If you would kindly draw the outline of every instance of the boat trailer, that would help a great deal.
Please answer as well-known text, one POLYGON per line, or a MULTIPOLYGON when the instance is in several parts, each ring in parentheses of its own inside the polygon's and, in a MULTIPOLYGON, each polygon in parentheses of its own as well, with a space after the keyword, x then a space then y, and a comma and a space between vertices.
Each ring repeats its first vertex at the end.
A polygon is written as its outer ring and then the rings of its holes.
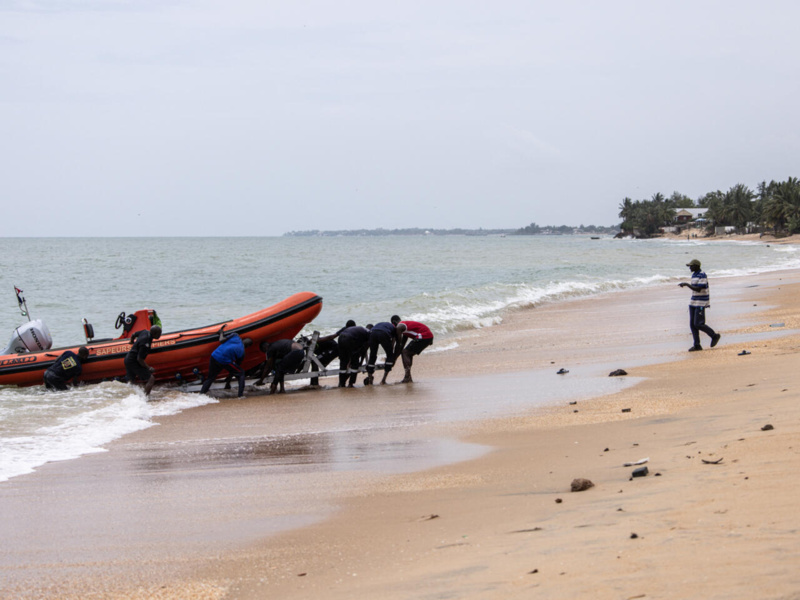
MULTIPOLYGON (((302 365, 297 372, 284 374, 284 381, 307 379, 315 379, 338 376, 342 374, 366 373, 366 366, 362 364, 356 369, 329 369, 322 363, 314 352, 320 332, 315 330, 311 337, 296 340, 303 343, 304 357, 302 365)), ((197 379, 191 382, 186 382, 179 374, 175 374, 182 392, 199 392, 205 379, 204 374, 196 368, 194 373, 197 379)), ((257 377, 245 378, 245 389, 252 388, 257 390, 268 389, 275 377, 271 374, 264 378, 264 386, 255 386, 255 382, 259 381, 257 377)), ((232 389, 232 377, 229 373, 227 377, 217 379, 210 385, 210 390, 232 389)), ((386 364, 375 364, 375 371, 384 370, 386 364)))

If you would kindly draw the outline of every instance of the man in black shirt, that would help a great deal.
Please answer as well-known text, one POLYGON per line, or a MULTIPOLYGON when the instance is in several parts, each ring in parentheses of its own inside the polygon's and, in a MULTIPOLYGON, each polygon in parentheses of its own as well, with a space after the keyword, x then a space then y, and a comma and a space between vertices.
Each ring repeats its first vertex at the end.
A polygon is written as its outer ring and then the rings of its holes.
POLYGON ((145 330, 140 331, 134 334, 132 347, 124 359, 128 383, 133 384, 137 378, 145 383, 145 394, 149 396, 155 381, 154 373, 155 369, 147 364, 145 360, 151 350, 152 341, 159 339, 162 332, 161 327, 157 326, 152 326, 149 331, 145 330))
POLYGON ((44 373, 44 383, 47 389, 63 391, 67 390, 67 382, 72 379, 74 384, 77 385, 79 377, 82 371, 82 363, 89 357, 89 350, 84 346, 79 348, 77 355, 70 350, 64 351, 59 357, 44 373))
POLYGON ((294 373, 302 365, 305 354, 303 344, 289 339, 284 339, 266 344, 266 359, 259 379, 255 385, 263 385, 265 379, 274 368, 275 374, 270 387, 270 394, 275 394, 280 385, 280 393, 285 393, 284 379, 287 373, 294 373))
POLYGON ((395 346, 401 343, 401 339, 396 327, 401 320, 399 316, 392 315, 390 322, 380 322, 373 326, 370 331, 369 344, 369 358, 367 364, 367 371, 368 375, 364 381, 365 386, 373 384, 373 376, 379 347, 383 348, 386 355, 384 366, 384 373, 381 381, 381 385, 386 384, 387 377, 393 366, 394 350, 395 346))
POLYGON ((370 333, 369 329, 359 326, 351 326, 344 329, 338 336, 338 345, 340 365, 339 387, 354 387, 357 374, 365 356, 369 346, 370 333))

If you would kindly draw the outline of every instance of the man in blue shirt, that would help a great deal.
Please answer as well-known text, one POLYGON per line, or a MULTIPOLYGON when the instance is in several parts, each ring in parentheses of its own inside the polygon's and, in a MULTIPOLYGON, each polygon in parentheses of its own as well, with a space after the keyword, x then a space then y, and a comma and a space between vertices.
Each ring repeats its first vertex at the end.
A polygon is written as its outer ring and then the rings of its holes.
POLYGON ((245 350, 253 341, 249 338, 241 339, 239 335, 235 333, 226 337, 222 327, 220 331, 220 339, 221 343, 212 353, 210 358, 208 375, 201 388, 200 392, 205 394, 221 371, 225 368, 232 375, 238 377, 238 397, 242 397, 245 384, 245 370, 240 366, 245 355, 245 350))
POLYGON ((715 347, 722 336, 705 323, 705 311, 710 305, 709 285, 706 274, 701 269, 701 262, 695 258, 687 264, 692 273, 691 283, 684 282, 678 283, 679 287, 689 287, 693 293, 689 304, 690 326, 693 337, 693 345, 689 350, 690 352, 702 350, 699 333, 701 330, 711 338, 710 347, 715 347))

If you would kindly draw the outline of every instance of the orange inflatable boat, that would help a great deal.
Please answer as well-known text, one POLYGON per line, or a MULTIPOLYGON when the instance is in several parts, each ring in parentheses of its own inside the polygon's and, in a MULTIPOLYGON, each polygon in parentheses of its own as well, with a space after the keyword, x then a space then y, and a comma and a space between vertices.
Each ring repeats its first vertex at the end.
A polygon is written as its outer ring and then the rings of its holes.
MULTIPOLYGON (((264 353, 258 348, 262 342, 293 338, 318 315, 322 307, 322 297, 310 292, 301 292, 265 309, 240 318, 199 328, 162 334, 160 338, 154 341, 146 362, 155 369, 156 382, 189 381, 202 378, 208 367, 210 355, 219 344, 219 331, 223 327, 226 334, 238 333, 242 338, 251 338, 253 343, 246 351, 242 366, 246 371, 264 361, 264 353)), ((83 364, 81 382, 93 383, 125 376, 124 358, 131 347, 130 336, 136 331, 150 327, 155 311, 144 309, 135 313, 136 319, 127 318, 135 324, 125 329, 118 339, 92 340, 92 325, 84 324, 88 342, 84 344, 89 350, 90 356, 83 364)), ((66 349, 76 352, 80 345, 19 354, 7 354, 0 356, 0 385, 30 386, 43 384, 43 373, 66 349)), ((117 322, 125 324, 124 314, 117 322)))

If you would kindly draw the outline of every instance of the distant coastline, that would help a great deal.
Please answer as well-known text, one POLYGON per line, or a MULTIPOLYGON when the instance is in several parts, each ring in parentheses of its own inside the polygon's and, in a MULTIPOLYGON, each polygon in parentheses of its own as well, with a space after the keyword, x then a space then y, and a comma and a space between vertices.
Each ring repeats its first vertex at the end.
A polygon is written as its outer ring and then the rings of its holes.
POLYGON ((482 236, 527 235, 580 235, 584 234, 616 235, 620 230, 618 226, 607 227, 590 225, 586 226, 537 226, 533 224, 523 228, 511 229, 467 229, 457 228, 453 229, 415 228, 389 229, 380 228, 374 229, 334 230, 316 230, 292 231, 284 233, 283 237, 357 237, 380 236, 445 236, 449 235, 482 236))

